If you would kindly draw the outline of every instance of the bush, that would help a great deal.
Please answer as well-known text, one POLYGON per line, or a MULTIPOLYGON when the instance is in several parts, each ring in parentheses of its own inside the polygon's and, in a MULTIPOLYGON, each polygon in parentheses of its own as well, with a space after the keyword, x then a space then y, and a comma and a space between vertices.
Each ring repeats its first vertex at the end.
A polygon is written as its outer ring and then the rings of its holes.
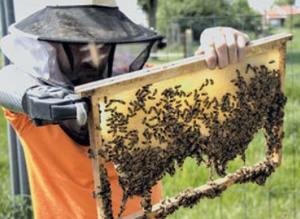
POLYGON ((6 196, 2 196, 0 200, 0 218, 3 219, 10 219, 14 218, 21 219, 26 219, 33 218, 32 209, 30 203, 30 197, 26 196, 18 196, 17 198, 13 199, 8 195, 6 196))

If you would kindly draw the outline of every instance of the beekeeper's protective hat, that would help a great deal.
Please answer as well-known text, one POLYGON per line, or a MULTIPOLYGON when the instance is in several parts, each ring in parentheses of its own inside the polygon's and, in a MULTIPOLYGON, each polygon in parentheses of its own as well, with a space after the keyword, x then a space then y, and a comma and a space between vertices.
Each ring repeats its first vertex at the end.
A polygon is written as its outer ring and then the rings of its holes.
MULTIPOLYGON (((52 83, 70 88, 86 83, 142 69, 150 55, 151 49, 156 41, 162 38, 159 34, 152 30, 134 23, 121 12, 117 6, 115 0, 68 0, 71 5, 59 5, 49 6, 12 25, 9 30, 12 34, 1 39, 1 48, 11 61, 34 76, 52 83), (85 53, 88 55, 93 53, 80 49, 81 53, 73 49, 78 47, 83 48, 87 48, 90 43, 97 45, 98 55, 92 59, 96 70, 91 72, 91 68, 83 71, 79 70, 87 63, 82 63, 75 61, 85 53), (62 61, 60 54, 66 54, 68 60, 62 61), (63 48, 64 53, 59 53, 57 48, 63 48), (83 72, 90 72, 89 74, 83 72)), ((86 60, 82 58, 82 62, 86 60)))
POLYGON ((154 31, 136 24, 134 23, 120 11, 115 1, 116 0, 90 0, 88 5, 85 0, 84 5, 78 1, 71 1, 70 5, 65 5, 49 6, 35 13, 10 27, 10 32, 15 32, 17 31, 39 40, 48 41, 72 43, 85 43, 89 42, 102 43, 126 43, 151 41, 161 39, 161 36, 154 31))

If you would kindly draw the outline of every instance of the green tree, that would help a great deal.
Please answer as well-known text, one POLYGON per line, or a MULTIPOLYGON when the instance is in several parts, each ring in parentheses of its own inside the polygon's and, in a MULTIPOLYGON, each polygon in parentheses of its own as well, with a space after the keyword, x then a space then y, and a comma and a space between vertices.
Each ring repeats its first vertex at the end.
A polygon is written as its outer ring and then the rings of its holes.
POLYGON ((156 14, 158 6, 158 0, 137 0, 138 4, 140 5, 142 10, 146 13, 148 21, 149 28, 150 27, 156 29, 156 14))
POLYGON ((209 27, 214 26, 214 21, 213 17, 217 17, 220 16, 229 18, 229 10, 230 6, 227 0, 216 0, 212 1, 204 0, 162 0, 160 6, 158 9, 158 17, 160 21, 157 28, 161 31, 165 31, 173 23, 177 23, 180 27, 182 32, 189 28, 193 28, 194 39, 199 38, 200 33, 206 28, 209 27))
MULTIPOLYGON (((140 6, 142 10, 146 13, 148 21, 148 26, 156 30, 156 17, 158 5, 158 0, 138 0, 137 2, 140 6)), ((152 52, 156 53, 157 49, 157 44, 153 46, 152 51, 152 52)))
POLYGON ((249 5, 247 0, 234 0, 231 7, 231 12, 234 17, 234 22, 236 23, 235 27, 240 29, 249 31, 253 31, 257 34, 261 30, 262 26, 262 17, 260 13, 259 15, 259 12, 254 11, 249 5))
POLYGON ((157 28, 161 31, 165 31, 172 23, 176 23, 180 25, 182 31, 188 28, 192 28, 193 30, 195 40, 199 38, 200 33, 206 28, 214 26, 229 26, 244 30, 255 30, 260 27, 261 19, 258 13, 252 10, 249 6, 247 0, 216 0, 212 1, 204 0, 164 0, 160 2, 160 6, 158 9, 158 18, 160 21, 157 28))
POLYGON ((276 0, 274 4, 277 5, 294 5, 295 4, 295 0, 276 0))

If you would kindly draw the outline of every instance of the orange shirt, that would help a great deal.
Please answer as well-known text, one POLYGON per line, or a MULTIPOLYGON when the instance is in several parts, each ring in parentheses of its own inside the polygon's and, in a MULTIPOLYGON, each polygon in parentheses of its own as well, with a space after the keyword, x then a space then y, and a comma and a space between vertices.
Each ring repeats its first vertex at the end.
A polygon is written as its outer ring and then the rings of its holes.
MULTIPOLYGON (((91 196, 94 189, 94 184, 91 159, 87 155, 88 147, 79 146, 69 137, 65 133, 58 125, 49 125, 36 128, 26 115, 20 114, 15 114, 5 109, 5 116, 15 129, 19 136, 24 148, 25 157, 27 165, 35 219, 97 219, 96 200, 91 196)), ((112 191, 112 196, 113 208, 115 217, 119 210, 121 201, 122 191, 118 184, 117 175, 112 163, 105 163, 107 169, 112 191)), ((125 213, 122 216, 129 215, 140 210, 140 200, 137 196, 128 201, 125 213)), ((153 188, 153 203, 160 201, 162 195, 161 184, 153 188)))

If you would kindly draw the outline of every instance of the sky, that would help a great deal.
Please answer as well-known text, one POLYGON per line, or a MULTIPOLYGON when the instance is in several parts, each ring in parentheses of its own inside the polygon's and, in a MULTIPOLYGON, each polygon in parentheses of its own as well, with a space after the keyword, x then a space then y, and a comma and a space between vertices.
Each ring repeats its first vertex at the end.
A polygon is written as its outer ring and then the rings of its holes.
POLYGON ((261 12, 265 11, 266 10, 270 9, 270 8, 274 2, 276 0, 248 0, 249 6, 261 12))
POLYGON ((144 14, 140 8, 139 10, 138 4, 137 6, 136 0, 116 0, 119 7, 121 11, 127 15, 128 17, 136 23, 146 25, 146 18, 144 14), (128 2, 131 2, 131 4, 128 4, 128 2))

